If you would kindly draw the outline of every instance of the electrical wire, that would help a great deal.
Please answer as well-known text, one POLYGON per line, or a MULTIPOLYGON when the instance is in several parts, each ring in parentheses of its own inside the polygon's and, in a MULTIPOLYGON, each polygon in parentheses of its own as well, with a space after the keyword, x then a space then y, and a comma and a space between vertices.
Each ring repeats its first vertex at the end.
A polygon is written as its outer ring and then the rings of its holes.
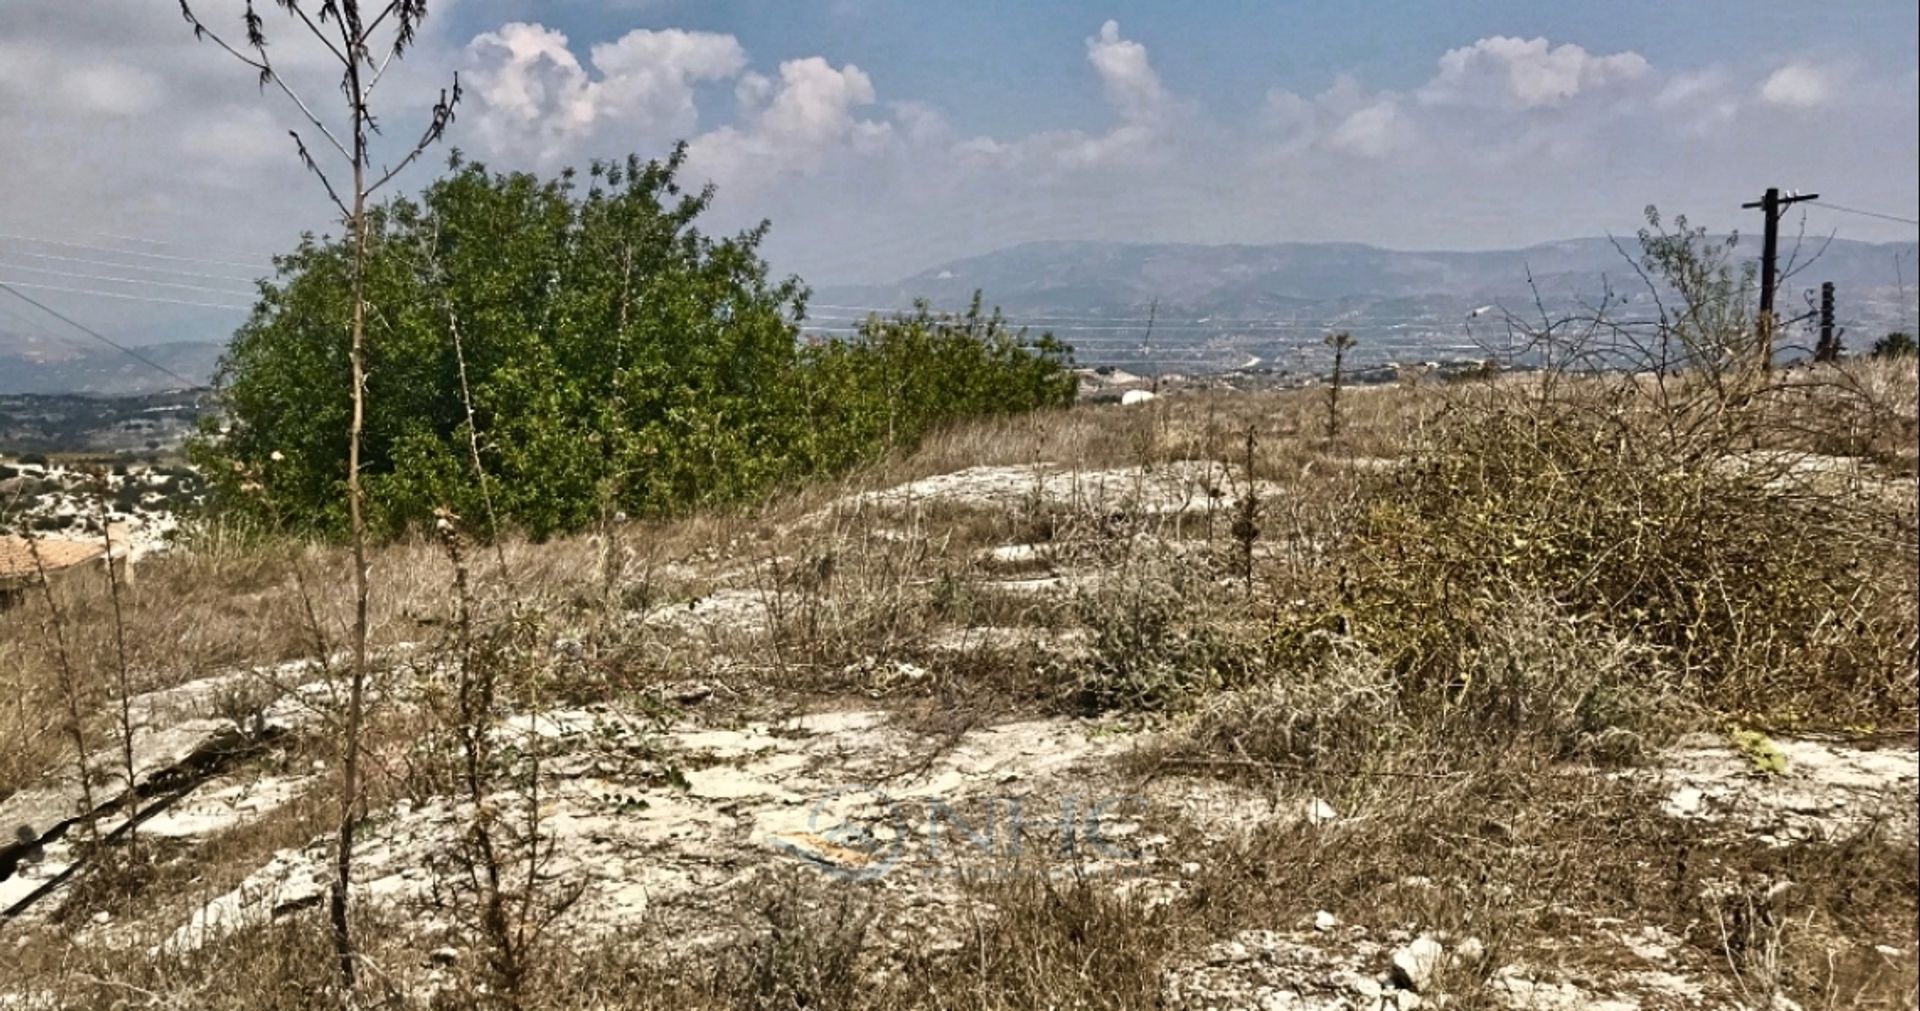
MULTIPOLYGON (((1363 320, 1303 320, 1276 318, 1243 318, 1209 316, 1195 319, 1177 320, 1159 317, 1152 321, 1155 329, 1170 328, 1222 330, 1256 326, 1313 329, 1357 323, 1363 320)), ((1055 314, 1002 315, 1002 321, 1008 323, 1019 322, 1034 326, 1052 326, 1054 322, 1067 323, 1110 324, 1139 323, 1143 326, 1113 326, 1112 329, 1143 330, 1148 318, 1055 314)), ((814 303, 808 303, 809 318, 848 319, 865 321, 866 315, 848 317, 839 312, 813 313, 814 309, 852 311, 890 316, 914 312, 912 307, 888 307, 814 303)), ((1410 323, 1431 322, 1424 318, 1396 317, 1389 320, 1365 322, 1410 323)), ((965 310, 943 310, 933 307, 932 312, 961 313, 965 310)))
MULTIPOLYGON (((127 242, 132 242, 178 249, 208 251, 210 247, 198 246, 136 236, 98 232, 90 232, 85 234, 127 242)), ((276 254, 248 249, 233 249, 233 253, 269 260, 276 254)))
POLYGON ((250 293, 192 284, 82 273, 16 264, 1 264, 12 271, 24 271, 80 280, 151 286, 224 295, 243 298, 250 297, 250 293))
POLYGON ((4 304, 0 304, 0 314, 18 322, 46 337, 67 346, 78 348, 85 346, 77 338, 61 335, 38 321, 21 314, 4 304))
POLYGON ((1878 212, 1859 209, 1836 204, 1825 200, 1818 200, 1811 205, 1815 208, 1823 208, 1874 218, 1912 225, 1920 226, 1920 220, 1878 212))
POLYGON ((158 371, 181 381, 189 388, 199 387, 203 383, 187 377, 107 337, 17 290, 10 282, 0 281, 0 290, 4 290, 101 342, 158 371))
POLYGON ((138 295, 7 279, 0 279, 0 285, 37 290, 53 291, 98 297, 184 306, 247 312, 251 311, 250 307, 245 306, 138 295))
POLYGON ((0 249, 0 257, 23 257, 47 261, 73 263, 85 265, 109 267, 117 269, 230 282, 234 284, 247 285, 252 283, 246 280, 225 275, 203 273, 172 268, 147 266, 108 260, 15 250, 0 249))
POLYGON ((123 256, 220 266, 228 266, 251 270, 272 268, 270 264, 185 256, 129 250, 119 248, 4 232, 0 232, 0 239, 100 252, 105 252, 123 256))

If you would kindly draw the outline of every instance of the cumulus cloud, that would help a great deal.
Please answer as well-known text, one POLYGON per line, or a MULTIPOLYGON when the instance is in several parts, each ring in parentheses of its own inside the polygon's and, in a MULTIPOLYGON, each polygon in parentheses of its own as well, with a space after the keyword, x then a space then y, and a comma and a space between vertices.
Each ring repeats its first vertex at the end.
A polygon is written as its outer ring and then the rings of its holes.
POLYGON ((1829 74, 1820 68, 1804 62, 1794 62, 1780 67, 1767 77, 1760 87, 1760 96, 1764 101, 1777 106, 1800 109, 1811 109, 1825 104, 1832 98, 1835 89, 1829 74))
POLYGON ((1551 45, 1547 39, 1492 36, 1447 52, 1440 58, 1438 73, 1418 94, 1425 103, 1530 109, 1558 106, 1580 94, 1644 78, 1652 71, 1645 58, 1631 51, 1599 56, 1574 43, 1551 45))
MULTIPOLYGON (((1801 59, 1784 65, 1654 66, 1635 52, 1595 52, 1570 41, 1493 36, 1433 53, 1413 85, 1388 85, 1351 75, 1270 92, 1251 114, 1228 113, 1238 96, 1196 97, 1153 59, 1163 41, 1129 36, 1117 22, 1091 23, 1055 43, 1106 104, 1085 122, 1038 130, 962 128, 976 118, 925 93, 911 97, 837 52, 748 51, 733 34, 657 27, 591 39, 525 20, 474 27, 476 4, 448 19, 442 2, 417 48, 384 86, 388 132, 404 138, 448 74, 461 70, 468 95, 448 140, 502 168, 546 170, 691 141, 688 183, 719 182, 713 229, 773 219, 769 257, 815 282, 891 279, 943 260, 1030 239, 1068 238, 1246 242, 1343 238, 1409 247, 1505 244, 1630 227, 1646 202, 1683 209, 1738 207, 1762 153, 1772 176, 1858 193, 1857 204, 1909 210, 1919 140, 1912 73, 1801 59), (1776 108, 1819 109, 1819 115, 1778 115, 1776 108)), ((0 216, 14 232, 76 236, 108 233, 170 239, 220 259, 286 247, 300 228, 332 228, 332 211, 294 161, 286 134, 299 115, 211 46, 197 43, 168 6, 133 0, 8 0, 0 5, 0 133, 11 141, 0 167, 0 216)), ((137 341, 151 334, 217 336, 234 318, 78 298, 62 306, 137 341)), ((321 103, 333 97, 319 60, 287 40, 278 55, 321 103)), ((429 158, 397 184, 411 190, 432 176, 429 158)), ((238 0, 205 0, 226 21, 237 20, 238 0)), ((0 278, 20 278, 8 261, 0 247, 0 278)))
POLYGON ((1050 130, 1010 139, 973 136, 952 148, 968 165, 1029 173, 1039 179, 1056 180, 1064 173, 1137 169, 1174 160, 1182 140, 1205 130, 1205 118, 1197 107, 1181 100, 1165 87, 1143 44, 1122 37, 1117 21, 1108 20, 1085 43, 1087 60, 1102 85, 1103 94, 1118 121, 1102 132, 1082 129, 1050 130))
POLYGON ((1723 68, 1712 67, 1699 70, 1676 73, 1668 77, 1653 98, 1654 109, 1672 119, 1679 128, 1696 138, 1707 135, 1735 120, 1742 108, 1742 99, 1729 75, 1723 68))
POLYGON ((742 107, 742 124, 718 128, 692 140, 690 158, 694 170, 706 172, 723 183, 752 187, 786 174, 812 172, 837 151, 861 152, 879 148, 892 130, 887 122, 860 118, 855 111, 876 101, 876 91, 868 74, 851 64, 837 68, 821 57, 810 57, 782 63, 778 82, 755 74, 743 79, 735 91, 742 107))
POLYGON ((1644 94, 1643 85, 1656 76, 1649 62, 1632 51, 1598 56, 1576 44, 1493 36, 1442 53, 1426 83, 1408 91, 1373 89, 1349 75, 1339 75, 1328 89, 1310 98, 1286 90, 1269 91, 1261 112, 1269 144, 1266 155, 1315 153, 1376 160, 1412 150, 1446 146, 1464 160, 1484 164, 1523 157, 1580 158, 1587 143, 1581 137, 1621 113, 1624 104, 1597 99, 1644 94))
POLYGON ((633 148, 691 131, 699 120, 694 91, 696 84, 733 78, 747 66, 746 52, 732 35, 676 30, 636 30, 590 49, 591 71, 575 56, 564 33, 537 24, 511 23, 475 37, 467 47, 468 95, 476 107, 468 114, 486 149, 546 165, 578 156, 584 150, 608 155, 602 148, 612 140, 633 148))
POLYGON ((1403 146, 1405 121, 1394 99, 1382 98, 1344 118, 1328 137, 1327 145, 1336 150, 1347 151, 1367 157, 1382 157, 1403 146))
POLYGON ((1140 43, 1121 38, 1117 21, 1109 19, 1102 25, 1097 35, 1086 40, 1087 56, 1101 80, 1106 97, 1124 119, 1131 121, 1146 121, 1161 115, 1169 107, 1169 97, 1158 74, 1149 61, 1146 47, 1140 43))

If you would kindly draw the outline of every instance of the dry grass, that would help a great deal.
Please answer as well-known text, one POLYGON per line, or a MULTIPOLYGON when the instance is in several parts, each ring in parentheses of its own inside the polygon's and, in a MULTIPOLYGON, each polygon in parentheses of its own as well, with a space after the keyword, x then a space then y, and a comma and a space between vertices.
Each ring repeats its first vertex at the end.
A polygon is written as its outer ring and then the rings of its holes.
MULTIPOLYGON (((1172 959, 1243 928, 1290 929, 1321 908, 1380 932, 1410 924, 1480 937, 1499 958, 1605 969, 1616 948, 1560 944, 1604 916, 1664 927, 1683 940, 1682 963, 1740 994, 1781 988, 1809 1007, 1912 1007, 1913 963, 1877 956, 1875 943, 1909 944, 1915 873, 1898 849, 1872 834, 1769 851, 1666 819, 1646 789, 1594 776, 1586 763, 1632 761, 1670 731, 1730 717, 1773 723, 1898 723, 1912 719, 1914 386, 1910 370, 1855 363, 1786 377, 1729 442, 1659 442, 1674 415, 1614 381, 1537 378, 1350 391, 1338 441, 1327 441, 1319 392, 1169 395, 1141 408, 1097 407, 961 425, 844 480, 794 489, 759 506, 631 525, 619 533, 618 578, 605 579, 602 545, 586 536, 473 553, 484 623, 537 614, 542 642, 567 645, 540 688, 565 702, 629 701, 659 682, 702 677, 786 701, 859 692, 932 727, 1006 711, 1120 712, 1164 731, 1125 772, 1142 778, 1217 773, 1241 788, 1331 799, 1345 816, 1331 826, 1273 823, 1230 834, 1165 811, 1200 870, 1173 901, 1152 905, 1101 878, 1030 867, 968 883, 969 928, 935 952, 877 927, 884 895, 790 879, 761 890, 729 943, 672 967, 681 938, 641 931, 608 948, 549 952, 526 1008, 1155 1008, 1172 959), (975 466, 1048 464, 1088 471, 1209 459, 1236 489, 1249 428, 1264 495, 1247 579, 1228 515, 1090 511, 1069 505, 833 508, 850 494, 975 466), (719 591, 742 593, 768 621, 680 633, 642 619, 719 591), (1037 630, 1040 644, 939 646, 954 629, 1037 630), (1074 589, 1050 597, 1009 589, 1006 576, 1061 576, 1074 589), (1803 481, 1804 462, 1841 450, 1861 464, 1803 481), (1041 544, 1039 561, 993 562, 985 548, 1041 544), (1720 594, 1668 623, 1633 607, 1700 600, 1720 594), (1795 886, 1770 898, 1751 884, 1784 879, 1795 886), (1633 435, 1622 454, 1595 431, 1633 435)), ((160 688, 227 668, 314 655, 343 640, 350 607, 344 554, 328 548, 261 543, 143 563, 122 601, 138 688, 160 688)), ((317 916, 234 937, 193 958, 122 961, 42 935, 13 964, 72 1007, 310 1008, 335 1006, 326 938, 317 916)), ((332 804, 323 790, 252 828, 108 879, 80 911, 118 912, 218 893, 270 852, 316 835, 332 804)), ((0 662, 19 675, 0 711, 0 798, 58 759, 57 681, 35 601, 0 615, 0 662)), ((450 566, 437 545, 407 541, 375 555, 375 644, 430 671, 448 647, 450 566)), ((444 791, 443 718, 418 695, 381 708, 370 742, 374 807, 444 791)), ((483 974, 463 963, 429 986, 402 924, 367 928, 373 995, 400 1007, 488 1006, 483 974)), ((110 655, 105 584, 63 580, 58 595, 102 711, 110 655)), ((295 765, 329 753, 323 729, 278 759, 295 765)), ((1467 1008, 1485 1000, 1472 977, 1447 981, 1467 1008)))

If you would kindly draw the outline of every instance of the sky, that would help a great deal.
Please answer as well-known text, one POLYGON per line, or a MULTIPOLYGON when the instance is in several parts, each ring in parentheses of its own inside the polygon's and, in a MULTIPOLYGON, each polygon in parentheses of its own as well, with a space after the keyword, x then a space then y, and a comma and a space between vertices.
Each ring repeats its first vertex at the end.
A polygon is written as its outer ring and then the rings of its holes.
MULTIPOLYGON (((550 173, 597 158, 663 155, 677 139, 690 143, 687 179, 718 187, 708 228, 727 231, 771 220, 765 251, 776 272, 823 284, 891 281, 942 262, 1025 241, 1063 239, 1201 242, 1357 241, 1405 249, 1495 248, 1634 230, 1647 203, 1716 228, 1757 228, 1757 214, 1738 209, 1769 186, 1821 192, 1806 227, 1860 240, 1913 241, 1917 227, 1836 208, 1920 218, 1920 25, 1913 0, 1801 2, 1423 3, 1383 0, 1365 4, 853 0, 435 0, 417 45, 383 82, 374 103, 393 138, 416 132, 438 91, 458 72, 465 92, 445 143, 494 168, 550 173)), ((170 0, 0 0, 0 278, 125 342, 222 338, 241 317, 250 278, 304 230, 338 230, 321 188, 298 164, 289 128, 319 143, 293 103, 191 31, 170 0)), ((321 52, 274 3, 261 0, 275 61, 324 119, 338 103, 321 52)), ((237 32, 242 0, 196 0, 209 25, 237 32)), ((397 177, 393 193, 424 187, 445 161, 439 151, 397 177)))

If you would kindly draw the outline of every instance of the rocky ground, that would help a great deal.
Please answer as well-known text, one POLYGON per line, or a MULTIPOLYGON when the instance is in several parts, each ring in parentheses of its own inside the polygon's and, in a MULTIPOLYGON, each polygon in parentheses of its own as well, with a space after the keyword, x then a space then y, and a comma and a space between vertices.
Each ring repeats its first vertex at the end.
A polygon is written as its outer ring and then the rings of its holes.
MULTIPOLYGON (((727 699, 706 683, 666 689, 654 705, 554 709, 513 719, 496 732, 540 757, 539 830, 550 842, 540 873, 571 897, 562 922, 573 936, 662 928, 692 947, 721 944, 737 922, 740 893, 767 870, 787 864, 834 881, 865 884, 880 900, 888 930, 914 946, 935 951, 964 937, 966 875, 1012 864, 1097 877, 1116 889, 1147 897, 1178 894, 1200 868, 1184 826, 1200 825, 1205 846, 1226 840, 1252 820, 1337 828, 1344 814, 1326 800, 1176 776, 1143 783, 1122 771, 1120 759, 1143 746, 1140 737, 1091 720, 1041 718, 929 728, 898 712, 856 706, 781 714, 727 699)), ((316 720, 327 688, 296 667, 220 677, 138 697, 137 801, 121 806, 112 760, 101 760, 98 831, 164 843, 180 858, 269 817, 324 780, 324 769, 287 767, 287 742, 316 720), (235 719, 234 692, 278 699, 235 719)), ((52 769, 45 784, 0 802, 0 821, 17 830, 0 885, 13 945, 53 932, 74 943, 129 950, 182 952, 318 905, 330 876, 327 842, 277 851, 232 888, 125 915, 95 914, 76 924, 61 913, 87 869, 76 865, 78 787, 71 774, 52 769)), ((1490 956, 1482 939, 1425 932, 1417 922, 1379 930, 1325 910, 1306 921, 1234 934, 1176 961, 1164 981, 1167 1007, 1191 1009, 1444 1007, 1450 978, 1490 956)), ((1764 847, 1842 836, 1867 819, 1894 819, 1911 846, 1918 757, 1910 741, 1872 749, 1823 740, 1778 740, 1786 770, 1767 774, 1730 741, 1697 738, 1622 776, 1644 778, 1668 794, 1667 817, 1708 821, 1764 847)), ((1492 966, 1489 992, 1502 1007, 1523 1008, 1710 1007, 1740 1000, 1717 973, 1658 925, 1598 921, 1566 945, 1614 950, 1617 970, 1597 974, 1528 961, 1492 966)), ((423 964, 463 941, 434 871, 474 817, 470 804, 439 798, 376 812, 356 854, 364 898, 407 912, 423 964)), ((1912 946, 1885 948, 1888 960, 1912 962, 1912 946)))
MULTIPOLYGON (((932 629, 914 658, 871 657, 843 665, 836 692, 783 694, 734 675, 737 647, 793 617, 765 572, 806 559, 779 555, 755 565, 684 562, 676 586, 633 608, 628 620, 665 641, 700 646, 683 677, 589 702, 560 698, 510 714, 487 731, 504 764, 479 804, 430 772, 441 756, 401 741, 383 758, 426 768, 370 811, 355 852, 357 894, 405 923, 413 961, 394 970, 425 988, 472 952, 470 865, 459 861, 478 821, 518 825, 556 930, 576 948, 645 931, 686 952, 722 947, 738 934, 743 902, 771 874, 800 872, 871 900, 886 952, 961 950, 983 912, 976 881, 1006 872, 1089 880, 1145 910, 1191 899, 1249 834, 1289 825, 1305 838, 1364 839, 1381 814, 1296 780, 1223 777, 1203 768, 1154 766, 1151 757, 1180 724, 1034 711, 945 709, 914 688, 940 680, 943 657, 994 651, 1035 659, 1085 651, 1086 631, 1053 624, 958 624, 932 629)), ((0 801, 0 822, 15 840, 0 851, 0 950, 72 946, 176 959, 232 936, 315 913, 331 879, 330 839, 317 832, 265 851, 248 841, 323 800, 334 773, 315 744, 334 732, 340 682, 319 665, 301 662, 205 677, 131 699, 132 781, 124 754, 102 749, 84 790, 70 762, 0 801), (182 875, 184 884, 134 905, 98 902, 82 842, 93 834, 142 842, 178 866, 245 853, 248 865, 182 875)), ((1667 922, 1570 911, 1580 930, 1524 943, 1415 920, 1383 922, 1364 893, 1295 919, 1204 938, 1181 933, 1161 975, 1160 1005, 1171 1009, 1664 1008, 1794 1007, 1789 997, 1757 989, 1667 922)), ((1632 786, 1705 844, 1785 850, 1853 839, 1871 827, 1888 846, 1913 850, 1920 757, 1910 736, 1877 740, 1694 733, 1628 767, 1569 766, 1564 775, 1632 786)), ((825 532, 871 512, 870 539, 926 539, 925 517, 949 509, 1148 515, 1179 529, 1155 542, 1178 559, 1180 536, 1231 516, 1245 491, 1223 465, 1179 463, 1165 467, 1083 471, 1056 465, 977 467, 844 497, 793 525, 825 532)), ((969 550, 982 577, 974 592, 1065 601, 1100 577, 1085 559, 1048 542, 1013 540, 969 550)), ((401 646, 383 656, 376 697, 394 715, 428 711, 446 698, 445 655, 401 646)), ((1383 884, 1397 909, 1416 908, 1420 892, 1452 887, 1413 873, 1383 884)), ((0 1008, 64 1006, 0 973, 0 1008)), ((1912 975, 1917 953, 1910 934, 1874 949, 1894 973, 1912 975)), ((1738 894, 1764 902, 1797 884, 1784 875, 1738 894)), ((562 655, 579 646, 563 636, 542 646, 562 655)))

